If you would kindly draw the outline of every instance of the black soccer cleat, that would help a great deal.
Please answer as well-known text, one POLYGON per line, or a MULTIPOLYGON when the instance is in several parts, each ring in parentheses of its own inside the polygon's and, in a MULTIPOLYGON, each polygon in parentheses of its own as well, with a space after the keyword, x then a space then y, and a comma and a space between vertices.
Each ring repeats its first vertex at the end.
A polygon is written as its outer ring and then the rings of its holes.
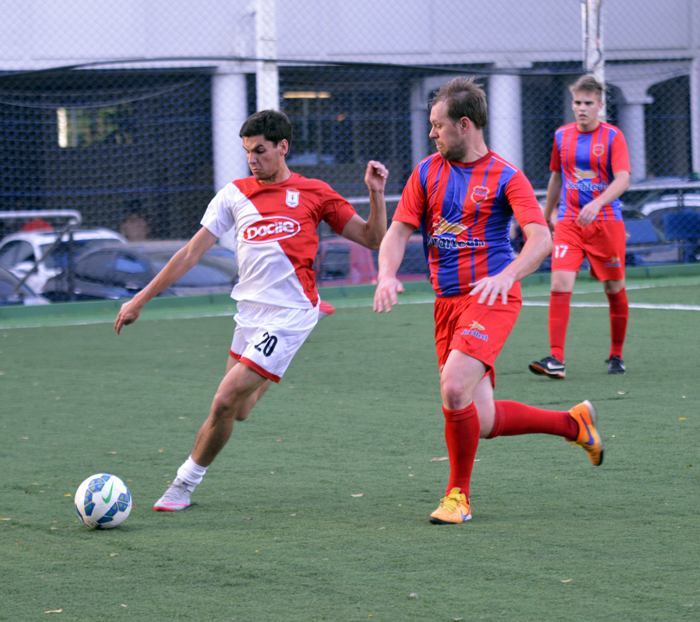
POLYGON ((556 379, 565 379, 566 375, 565 368, 565 364, 552 356, 549 356, 539 361, 533 361, 529 366, 529 370, 533 373, 539 375, 544 375, 556 379))
POLYGON ((626 374, 626 368, 624 362, 622 358, 618 356, 612 356, 604 362, 608 363, 608 374, 626 374))

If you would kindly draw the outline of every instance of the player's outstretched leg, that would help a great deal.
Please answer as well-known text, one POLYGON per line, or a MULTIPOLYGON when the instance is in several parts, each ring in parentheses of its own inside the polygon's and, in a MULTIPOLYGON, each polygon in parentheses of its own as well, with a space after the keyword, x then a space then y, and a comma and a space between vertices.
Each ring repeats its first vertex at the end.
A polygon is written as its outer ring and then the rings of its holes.
POLYGON ((460 488, 453 488, 447 496, 441 499, 440 504, 436 510, 430 516, 430 522, 434 524, 450 524, 461 523, 471 519, 470 506, 469 501, 465 494, 461 493, 460 488))
POLYGON ((602 465, 604 453, 602 440, 597 429, 597 412, 593 405, 587 399, 582 403, 577 405, 569 411, 572 418, 577 422, 579 429, 577 438, 566 439, 583 448, 588 454, 589 459, 594 466, 598 466, 602 465))

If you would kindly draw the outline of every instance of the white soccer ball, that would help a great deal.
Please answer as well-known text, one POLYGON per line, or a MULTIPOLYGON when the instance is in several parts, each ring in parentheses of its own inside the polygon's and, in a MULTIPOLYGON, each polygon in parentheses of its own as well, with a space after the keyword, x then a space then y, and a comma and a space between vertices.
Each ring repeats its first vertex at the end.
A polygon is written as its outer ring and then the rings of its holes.
POLYGON ((75 495, 75 505, 78 514, 83 523, 92 529, 105 529, 117 527, 127 519, 132 507, 132 501, 130 492, 122 480, 112 474, 95 474, 83 481, 75 495))

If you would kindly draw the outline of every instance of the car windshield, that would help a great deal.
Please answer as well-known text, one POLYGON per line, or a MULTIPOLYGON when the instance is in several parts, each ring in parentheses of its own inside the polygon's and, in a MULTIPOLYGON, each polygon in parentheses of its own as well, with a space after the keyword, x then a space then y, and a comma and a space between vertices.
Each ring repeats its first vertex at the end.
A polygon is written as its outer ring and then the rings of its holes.
MULTIPOLYGON (((60 242, 54 249, 44 262, 45 267, 51 269, 61 269, 66 267, 69 263, 70 247, 69 242, 60 242)), ((77 257, 88 250, 92 250, 106 246, 111 246, 120 242, 118 240, 106 238, 103 239, 74 240, 72 249, 73 257, 77 257)), ((40 245, 42 258, 44 257, 54 243, 49 243, 40 245)))

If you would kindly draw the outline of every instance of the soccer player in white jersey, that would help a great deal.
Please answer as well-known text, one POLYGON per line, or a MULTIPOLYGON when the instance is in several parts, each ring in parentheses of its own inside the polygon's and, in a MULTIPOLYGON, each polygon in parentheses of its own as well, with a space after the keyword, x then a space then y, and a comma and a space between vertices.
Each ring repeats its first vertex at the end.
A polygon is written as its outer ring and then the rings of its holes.
POLYGON ((239 264, 239 279, 231 295, 237 302, 236 325, 225 374, 214 397, 208 417, 199 430, 191 454, 178 470, 176 479, 154 506, 155 511, 178 511, 190 506, 190 495, 231 435, 234 421, 244 421, 272 382, 278 382, 294 356, 318 321, 320 303, 314 279, 313 263, 318 249, 317 227, 322 219, 339 234, 370 249, 378 249, 387 227, 384 193, 388 171, 379 161, 368 161, 365 175, 370 197, 370 215, 365 222, 349 203, 322 181, 305 178, 290 171, 285 160, 292 140, 292 127, 285 114, 266 109, 246 119, 240 131, 252 176, 229 183, 211 201, 201 221, 202 227, 145 288, 121 307, 114 326, 116 332, 137 320, 145 304, 192 268, 218 238, 236 225, 236 251, 239 264))

